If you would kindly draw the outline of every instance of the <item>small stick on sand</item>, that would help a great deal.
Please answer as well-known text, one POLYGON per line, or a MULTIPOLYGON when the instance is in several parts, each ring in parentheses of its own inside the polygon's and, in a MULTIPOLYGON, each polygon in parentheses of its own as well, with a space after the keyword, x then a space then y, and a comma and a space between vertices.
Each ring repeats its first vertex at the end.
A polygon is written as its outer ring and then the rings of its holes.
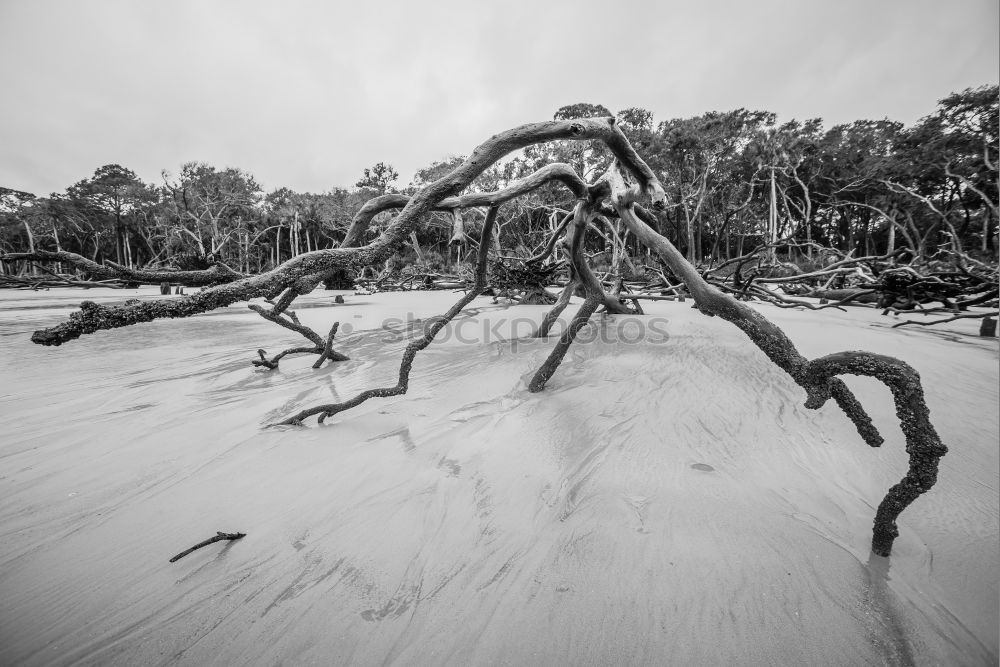
POLYGON ((168 561, 172 563, 182 558, 196 550, 216 542, 226 540, 234 540, 242 538, 247 535, 243 533, 229 533, 217 532, 216 536, 208 539, 176 555, 168 561))

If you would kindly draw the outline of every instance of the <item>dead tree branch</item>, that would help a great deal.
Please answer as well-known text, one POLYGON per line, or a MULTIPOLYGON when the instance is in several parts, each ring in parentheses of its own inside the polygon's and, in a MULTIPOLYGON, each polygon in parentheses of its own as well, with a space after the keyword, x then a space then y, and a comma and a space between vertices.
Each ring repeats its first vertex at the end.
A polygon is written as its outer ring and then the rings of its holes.
POLYGON ((25 260, 45 262, 65 262, 85 271, 95 279, 104 280, 117 279, 125 282, 144 284, 174 283, 186 286, 198 287, 230 283, 246 276, 221 263, 217 263, 208 269, 202 270, 132 269, 107 260, 104 264, 99 264, 78 254, 66 251, 51 251, 37 250, 29 253, 8 253, 0 255, 0 261, 25 260))
POLYGON ((245 537, 246 533, 231 533, 217 532, 216 536, 199 543, 169 559, 171 563, 175 562, 195 551, 199 549, 219 541, 236 540, 245 537))
POLYGON ((971 313, 959 314, 948 318, 929 321, 909 320, 895 324, 891 328, 896 328, 908 325, 929 326, 955 321, 961 319, 980 319, 988 317, 998 317, 1000 313, 993 311, 994 312, 971 313))
POLYGON ((498 207, 491 207, 482 228, 476 266, 475 283, 469 291, 443 315, 433 319, 423 336, 409 343, 405 350, 401 361, 396 386, 365 390, 347 401, 335 404, 320 405, 302 411, 278 423, 278 425, 301 425, 303 420, 314 415, 318 415, 318 422, 323 423, 327 417, 352 408, 372 398, 379 397, 390 397, 404 394, 408 391, 409 377, 416 354, 430 345, 441 329, 445 326, 475 298, 481 294, 487 283, 487 262, 491 235, 498 211, 498 207))
POLYGON ((334 323, 325 341, 315 331, 301 323, 294 311, 287 310, 291 303, 299 294, 294 288, 285 290, 270 310, 256 304, 247 305, 265 319, 300 334, 312 343, 313 347, 298 347, 285 350, 269 360, 263 348, 257 351, 261 359, 251 361, 254 366, 265 367, 271 370, 277 369, 280 359, 291 354, 311 353, 321 355, 312 368, 320 368, 324 361, 346 361, 350 358, 332 349, 333 339, 339 327, 339 322, 334 323))

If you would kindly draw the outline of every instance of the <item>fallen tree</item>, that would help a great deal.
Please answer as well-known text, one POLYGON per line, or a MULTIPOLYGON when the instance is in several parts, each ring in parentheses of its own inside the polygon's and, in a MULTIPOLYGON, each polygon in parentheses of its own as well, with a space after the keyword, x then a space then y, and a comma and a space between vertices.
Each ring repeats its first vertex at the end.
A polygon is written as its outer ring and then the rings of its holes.
MULTIPOLYGON (((886 557, 898 532, 895 520, 913 500, 935 484, 939 458, 947 452, 930 422, 918 373, 901 360, 863 352, 845 352, 807 361, 779 328, 733 295, 733 289, 721 289, 689 264, 669 240, 654 230, 655 218, 636 202, 647 196, 655 209, 665 206, 665 193, 657 178, 634 150, 612 118, 549 122, 522 126, 496 135, 481 145, 459 167, 408 198, 393 194, 374 201, 356 220, 343 247, 305 253, 262 275, 242 277, 183 298, 109 305, 87 302, 62 325, 34 332, 32 340, 41 345, 59 345, 87 334, 164 318, 185 317, 256 298, 277 299, 270 310, 251 304, 260 315, 305 336, 314 345, 306 350, 331 358, 335 324, 325 341, 286 312, 292 302, 335 272, 379 265, 404 244, 429 211, 477 206, 489 207, 480 238, 473 284, 454 306, 405 349, 396 386, 366 390, 346 402, 308 407, 280 422, 294 426, 315 415, 319 421, 375 398, 405 394, 415 354, 429 345, 440 330, 488 286, 488 256, 497 209, 505 202, 548 182, 557 181, 569 189, 577 200, 572 214, 563 221, 564 236, 550 238, 540 254, 525 260, 533 265, 547 261, 559 247, 570 270, 570 280, 544 320, 541 332, 544 336, 574 293, 581 292, 586 300, 528 385, 531 392, 542 391, 584 325, 600 307, 611 312, 629 312, 616 285, 610 294, 591 269, 583 243, 597 215, 614 215, 680 279, 702 313, 719 317, 739 327, 760 350, 805 390, 807 408, 818 409, 832 398, 854 424, 863 440, 873 448, 884 442, 861 404, 838 376, 846 374, 867 375, 882 381, 891 390, 911 461, 905 478, 890 490, 876 512, 871 549, 886 557), (590 185, 566 165, 552 165, 497 193, 458 196, 476 177, 509 152, 534 144, 563 139, 603 141, 615 159, 609 171, 590 185), (364 246, 355 246, 373 213, 390 208, 402 210, 376 240, 364 246)), ((281 355, 270 361, 260 350, 261 365, 272 367, 281 355)))
MULTIPOLYGON (((968 313, 968 308, 976 306, 996 306, 1000 276, 997 268, 974 259, 957 249, 944 250, 933 260, 921 260, 904 247, 882 256, 850 257, 812 243, 806 244, 783 241, 757 248, 751 252, 703 271, 701 276, 709 283, 741 299, 760 299, 781 307, 832 308, 850 304, 871 304, 883 309, 883 313, 905 314, 964 313, 963 318, 982 318, 996 315, 995 311, 968 313), (773 275, 787 266, 769 260, 771 253, 805 247, 839 257, 821 269, 805 273, 798 272, 794 265, 783 275, 773 275), (794 297, 819 298, 825 302, 818 306, 794 297), (769 286, 781 288, 776 291, 769 286)), ((940 323, 948 320, 936 320, 932 322, 905 322, 894 325, 940 323)))
POLYGON ((167 283, 195 287, 216 285, 235 281, 246 276, 221 263, 216 263, 207 269, 201 270, 137 269, 123 266, 109 260, 102 265, 78 254, 66 251, 54 251, 36 250, 32 252, 20 253, 8 253, 0 255, 0 261, 6 262, 20 260, 35 262, 60 262, 71 265, 87 273, 92 281, 113 280, 136 284, 154 284, 167 283))

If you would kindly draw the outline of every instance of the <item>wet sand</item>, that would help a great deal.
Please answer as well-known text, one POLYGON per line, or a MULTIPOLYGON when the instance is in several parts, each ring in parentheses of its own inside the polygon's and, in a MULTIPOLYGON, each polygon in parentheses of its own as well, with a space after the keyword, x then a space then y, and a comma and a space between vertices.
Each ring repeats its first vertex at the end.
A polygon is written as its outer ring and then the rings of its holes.
POLYGON ((888 391, 874 380, 847 378, 887 439, 881 449, 869 449, 834 405, 806 411, 803 392, 731 325, 670 301, 649 305, 650 318, 603 318, 589 341, 573 348, 543 394, 528 394, 525 383, 554 342, 503 339, 542 317, 544 307, 500 307, 478 298, 461 328, 417 355, 408 396, 372 400, 317 427, 264 429, 262 425, 313 404, 348 398, 360 389, 394 384, 410 313, 423 318, 443 312, 456 296, 446 293, 347 296, 347 305, 331 306, 332 293, 311 294, 298 312, 304 322, 324 332, 335 319, 352 324, 337 346, 353 360, 312 370, 313 357, 286 358, 272 373, 250 367, 258 346, 273 353, 301 342, 239 305, 199 317, 99 333, 54 349, 30 344, 30 331, 57 323, 83 298, 121 300, 135 291, 0 293, 0 417, 0 663, 25 665, 286 664, 608 665, 615 664, 996 665, 998 622, 998 359, 996 342, 975 337, 975 322, 896 330, 874 310, 803 312, 760 306, 809 357, 852 348, 898 356, 920 370, 935 425, 948 448, 937 486, 904 512, 891 559, 869 555, 874 507, 906 470, 906 455, 888 391), (213 544, 170 565, 167 559, 218 531, 248 533, 243 540, 213 544))

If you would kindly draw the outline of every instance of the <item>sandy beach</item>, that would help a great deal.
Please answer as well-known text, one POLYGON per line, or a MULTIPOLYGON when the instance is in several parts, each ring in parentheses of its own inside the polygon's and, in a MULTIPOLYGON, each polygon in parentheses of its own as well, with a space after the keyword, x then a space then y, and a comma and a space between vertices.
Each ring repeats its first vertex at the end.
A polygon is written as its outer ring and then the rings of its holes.
POLYGON ((286 358, 275 372, 251 367, 258 347, 273 353, 301 342, 239 304, 209 314, 90 335, 55 349, 30 344, 31 331, 60 322, 82 300, 114 301, 153 294, 154 290, 5 291, 0 300, 0 579, 0 663, 7 665, 307 664, 398 665, 991 665, 998 656, 998 341, 976 336, 978 321, 892 329, 895 320, 870 309, 808 311, 755 305, 782 327, 806 357, 857 349, 897 356, 920 371, 934 424, 948 448, 937 485, 904 512, 891 559, 869 554, 874 507, 906 471, 907 459, 889 392, 873 379, 847 378, 887 440, 879 450, 867 447, 835 405, 807 411, 802 390, 731 325, 675 301, 646 304, 647 317, 598 317, 541 394, 528 394, 524 383, 555 343, 523 338, 545 307, 495 304, 483 296, 416 359, 407 396, 369 401, 318 426, 263 428, 300 409, 394 383, 406 338, 458 298, 451 292, 346 295, 346 304, 333 305, 333 292, 318 291, 296 303, 302 322, 324 332, 339 319, 338 348, 352 359, 312 370, 313 356, 286 358), (171 564, 168 558, 217 532, 247 532, 245 539, 211 545, 171 564))

